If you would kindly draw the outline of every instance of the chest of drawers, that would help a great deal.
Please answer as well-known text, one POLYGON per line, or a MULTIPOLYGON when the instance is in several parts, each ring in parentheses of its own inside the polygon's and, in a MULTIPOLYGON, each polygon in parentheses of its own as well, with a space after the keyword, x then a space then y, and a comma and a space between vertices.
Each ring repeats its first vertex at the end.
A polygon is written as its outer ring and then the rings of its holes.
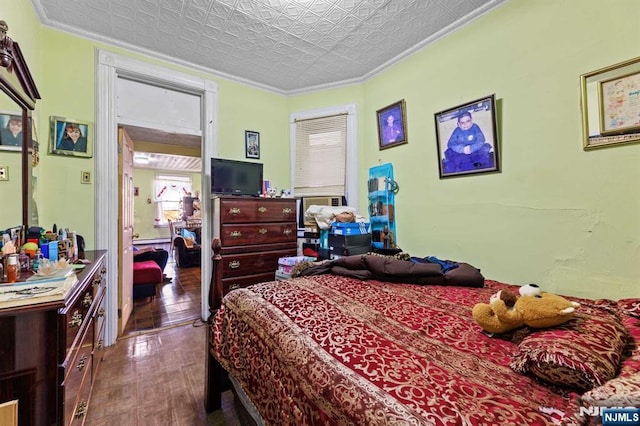
POLYGON ((297 251, 296 203, 294 199, 226 197, 212 197, 213 237, 217 247, 214 251, 214 262, 210 293, 210 304, 213 309, 219 308, 223 296, 231 290, 260 282, 273 280, 279 257, 295 256, 297 251))
POLYGON ((105 251, 87 251, 84 256, 92 262, 77 274, 77 282, 60 300, 40 301, 36 299, 22 306, 0 307, 0 403, 18 399, 18 425, 84 425, 88 408, 91 389, 103 356, 104 346, 104 305, 106 292, 105 267, 105 251))

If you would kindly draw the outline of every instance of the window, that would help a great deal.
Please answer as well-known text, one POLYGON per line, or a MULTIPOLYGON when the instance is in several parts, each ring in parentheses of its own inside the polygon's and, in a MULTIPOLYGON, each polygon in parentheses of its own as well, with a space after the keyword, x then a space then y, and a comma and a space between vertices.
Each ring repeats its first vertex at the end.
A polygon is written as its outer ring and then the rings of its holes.
POLYGON ((357 203, 357 166, 356 131, 356 109, 354 104, 339 107, 294 114, 291 117, 292 185, 295 196, 346 196, 347 200, 353 203, 357 203))
POLYGON ((156 225, 167 225, 169 220, 174 221, 178 221, 182 220, 182 201, 184 196, 190 196, 192 189, 192 182, 191 177, 179 175, 157 174, 154 183, 155 188, 154 191, 157 208, 156 219, 156 225))

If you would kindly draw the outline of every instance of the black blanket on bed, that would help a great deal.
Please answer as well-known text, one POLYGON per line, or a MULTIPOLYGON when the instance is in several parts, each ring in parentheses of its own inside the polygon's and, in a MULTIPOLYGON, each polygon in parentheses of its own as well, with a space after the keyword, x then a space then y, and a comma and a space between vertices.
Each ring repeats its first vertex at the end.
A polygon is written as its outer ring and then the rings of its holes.
POLYGON ((438 263, 421 263, 405 260, 401 260, 391 257, 372 255, 356 255, 343 257, 312 266, 299 272, 301 276, 318 275, 328 273, 352 277, 362 280, 368 280, 372 279, 385 281, 411 283, 426 285, 443 285, 473 287, 484 287, 484 278, 479 269, 467 263, 458 262, 458 267, 443 272, 443 268, 438 263))

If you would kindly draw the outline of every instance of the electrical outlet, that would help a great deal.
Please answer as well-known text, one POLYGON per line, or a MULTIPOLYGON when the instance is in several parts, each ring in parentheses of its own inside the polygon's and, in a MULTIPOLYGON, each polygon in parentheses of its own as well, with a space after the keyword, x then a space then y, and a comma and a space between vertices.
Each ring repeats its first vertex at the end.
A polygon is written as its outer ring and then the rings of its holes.
POLYGON ((81 174, 81 183, 84 184, 90 184, 91 182, 91 172, 89 171, 82 171, 81 174))
POLYGON ((9 173, 8 166, 0 166, 0 181, 8 181, 9 179, 9 173))

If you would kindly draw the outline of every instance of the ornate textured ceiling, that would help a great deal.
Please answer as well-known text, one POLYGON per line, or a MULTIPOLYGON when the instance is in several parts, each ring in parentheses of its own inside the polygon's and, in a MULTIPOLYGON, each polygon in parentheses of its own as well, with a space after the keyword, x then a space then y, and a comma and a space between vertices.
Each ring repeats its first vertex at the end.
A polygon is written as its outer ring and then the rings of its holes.
POLYGON ((291 94, 363 81, 429 43, 445 35, 506 0, 31 0, 44 25, 85 37, 165 59, 228 78, 285 94, 291 94))

